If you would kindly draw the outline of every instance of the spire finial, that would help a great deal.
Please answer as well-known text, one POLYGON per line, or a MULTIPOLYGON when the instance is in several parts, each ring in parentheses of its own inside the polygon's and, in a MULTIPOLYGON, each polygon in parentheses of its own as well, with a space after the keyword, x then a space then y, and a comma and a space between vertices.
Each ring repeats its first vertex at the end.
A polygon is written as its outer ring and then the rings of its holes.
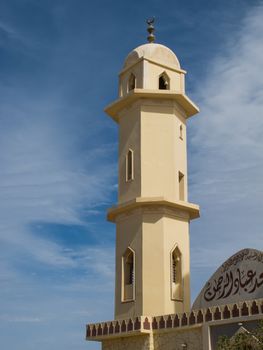
POLYGON ((155 29, 153 23, 154 25, 155 17, 153 17, 148 19, 147 18, 146 22, 148 25, 148 26, 147 30, 149 34, 147 38, 149 43, 153 43, 155 40, 155 35, 153 34, 155 29))

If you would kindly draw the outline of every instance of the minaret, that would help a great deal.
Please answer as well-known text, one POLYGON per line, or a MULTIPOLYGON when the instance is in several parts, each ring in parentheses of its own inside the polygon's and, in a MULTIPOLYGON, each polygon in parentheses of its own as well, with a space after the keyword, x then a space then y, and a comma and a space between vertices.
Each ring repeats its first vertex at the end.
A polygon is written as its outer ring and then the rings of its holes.
POLYGON ((198 107, 186 96, 184 81, 186 71, 182 69, 176 56, 169 48, 154 42, 153 21, 149 21, 148 35, 148 43, 134 49, 127 57, 119 76, 119 98, 104 109, 119 126, 119 184, 118 203, 108 211, 108 220, 116 223, 116 278, 115 301, 115 319, 126 318, 143 315, 162 315, 190 311, 190 271, 189 226, 190 220, 199 217, 199 206, 188 202, 186 131, 186 120, 198 112, 198 107))

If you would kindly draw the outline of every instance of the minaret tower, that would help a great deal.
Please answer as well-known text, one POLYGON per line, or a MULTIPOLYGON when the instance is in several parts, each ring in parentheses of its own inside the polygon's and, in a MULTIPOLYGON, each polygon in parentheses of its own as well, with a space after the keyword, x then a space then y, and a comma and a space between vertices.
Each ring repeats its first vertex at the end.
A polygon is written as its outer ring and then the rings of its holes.
POLYGON ((186 132, 186 120, 198 112, 198 107, 186 96, 184 81, 186 71, 182 70, 176 55, 168 48, 154 42, 153 21, 148 21, 148 43, 134 49, 127 57, 119 77, 119 98, 104 110, 119 125, 119 184, 118 203, 108 211, 108 220, 116 223, 116 278, 115 301, 115 319, 126 318, 144 315, 162 315, 190 311, 190 272, 189 227, 190 220, 199 217, 199 206, 188 202, 186 132))

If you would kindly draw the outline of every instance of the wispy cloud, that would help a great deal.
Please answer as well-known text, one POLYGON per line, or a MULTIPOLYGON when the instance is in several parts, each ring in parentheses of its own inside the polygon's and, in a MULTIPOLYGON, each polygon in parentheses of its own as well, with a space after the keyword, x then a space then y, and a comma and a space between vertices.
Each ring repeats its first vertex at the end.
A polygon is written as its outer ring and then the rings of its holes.
MULTIPOLYGON (((0 45, 5 55, 5 71, 1 70, 0 95, 0 251, 1 311, 0 321, 3 332, 3 343, 14 349, 21 348, 21 338, 25 349, 75 349, 94 348, 95 344, 86 344, 84 340, 85 322, 107 319, 113 310, 114 256, 113 242, 105 241, 107 234, 115 229, 101 222, 96 227, 96 222, 101 219, 101 208, 114 200, 117 170, 116 162, 117 148, 112 136, 117 137, 109 121, 102 117, 103 102, 114 98, 112 79, 121 59, 118 55, 135 40, 112 25, 116 15, 116 8, 110 4, 111 12, 103 18, 104 26, 93 32, 101 13, 100 8, 94 8, 89 12, 93 14, 87 21, 85 1, 77 9, 74 2, 69 1, 52 9, 47 2, 27 2, 17 9, 10 7, 10 15, 0 19, 0 45), (54 239, 57 233, 54 228, 57 224, 66 235, 66 227, 84 227, 86 236, 94 235, 98 239, 91 244, 87 239, 83 245, 66 244, 54 239), (117 43, 122 39, 124 48, 113 42, 117 43), (108 67, 114 64, 113 73, 108 67)), ((259 248, 262 239, 260 211, 262 207, 262 77, 260 73, 262 65, 262 7, 249 11, 242 24, 237 25, 238 32, 228 35, 227 48, 207 68, 206 79, 199 78, 195 100, 201 105, 202 114, 190 123, 191 156, 190 164, 192 200, 201 204, 202 218, 192 224, 193 267, 192 284, 196 290, 211 271, 235 250, 249 243, 248 226, 253 232, 253 241, 259 248)), ((178 16, 178 27, 182 24, 189 29, 189 47, 197 41, 192 30, 195 21, 188 21, 190 11, 186 7, 184 19, 178 16)), ((174 28, 173 16, 167 20, 169 28, 174 28)), ((125 18, 126 9, 118 18, 125 18)), ((204 51, 199 48, 199 60, 204 51)), ((202 63, 196 59, 195 67, 202 63)))
POLYGON ((41 322, 41 319, 37 317, 13 317, 13 318, 8 315, 0 315, 0 319, 9 322, 15 322, 30 323, 41 322))
POLYGON ((37 43, 33 43, 31 37, 30 39, 28 35, 23 35, 21 31, 13 25, 0 19, 0 47, 6 48, 7 47, 12 48, 16 50, 20 50, 26 53, 26 49, 33 48, 33 46, 37 43))
POLYGON ((194 268, 207 266, 211 274, 214 268, 214 263, 210 266, 211 259, 218 264, 239 249, 252 246, 263 249, 261 226, 262 226, 263 190, 263 137, 263 77, 261 73, 263 62, 263 45, 262 41, 263 31, 263 6, 257 6, 248 12, 239 31, 227 37, 226 51, 221 53, 207 66, 207 76, 204 81, 200 80, 195 98, 201 106, 201 114, 192 124, 189 137, 191 150, 190 168, 191 189, 192 199, 196 202, 201 204, 201 223, 193 223, 192 230, 197 232, 192 236, 193 256, 193 263, 194 268))
POLYGON ((39 27, 39 33, 31 34, 31 29, 24 25, 22 30, 7 24, 9 20, 0 22, 0 46, 9 61, 11 56, 14 62, 4 62, 9 71, 1 71, 0 94, 0 256, 1 303, 0 322, 4 335, 1 341, 16 349, 16 339, 12 343, 10 328, 15 329, 17 334, 23 337, 23 346, 28 349, 53 348, 58 336, 62 340, 65 329, 60 333, 60 319, 64 320, 71 342, 64 342, 63 348, 82 348, 84 344, 85 323, 92 317, 97 318, 96 307, 89 295, 97 295, 104 299, 102 312, 112 312, 111 296, 113 289, 114 274, 112 245, 99 240, 89 246, 89 239, 103 207, 112 201, 112 193, 115 192, 116 172, 112 165, 116 162, 113 154, 117 145, 102 137, 107 129, 107 119, 102 119, 102 104, 98 113, 92 100, 82 102, 81 108, 77 89, 87 89, 78 83, 72 71, 73 58, 67 52, 67 60, 62 53, 64 42, 58 42, 55 51, 46 32, 42 33, 43 28, 39 27), (69 244, 76 237, 68 230, 67 244, 57 241, 55 225, 62 229, 68 227, 81 228, 86 237, 83 245, 69 244), (43 341, 43 327, 57 329, 53 334, 47 333, 43 341), (39 42, 38 34, 43 34, 44 42, 39 42), (42 231, 37 228, 42 225, 42 231), (101 297, 106 293, 106 298, 101 297))
POLYGON ((15 35, 15 32, 14 28, 13 28, 9 25, 0 20, 0 30, 4 32, 8 35, 13 36, 15 35))
MULTIPOLYGON (((63 124, 63 117, 60 111, 60 100, 56 101, 43 96, 41 100, 32 102, 29 98, 22 95, 17 87, 13 92, 16 96, 15 105, 12 101, 12 98, 2 85, 1 90, 1 104, 0 157, 1 166, 0 175, 0 240, 20 246, 21 248, 31 250, 37 259, 41 260, 45 259, 51 263, 57 259, 52 258, 58 249, 54 243, 46 242, 43 238, 32 237, 28 228, 31 222, 47 222, 85 225, 82 210, 87 214, 87 210, 91 210, 99 204, 109 201, 115 173, 106 157, 111 158, 112 147, 106 144, 97 146, 90 144, 90 150, 82 150, 78 145, 74 145, 75 135, 68 134, 68 130, 63 124)), ((65 261, 60 257, 57 262, 65 261)))

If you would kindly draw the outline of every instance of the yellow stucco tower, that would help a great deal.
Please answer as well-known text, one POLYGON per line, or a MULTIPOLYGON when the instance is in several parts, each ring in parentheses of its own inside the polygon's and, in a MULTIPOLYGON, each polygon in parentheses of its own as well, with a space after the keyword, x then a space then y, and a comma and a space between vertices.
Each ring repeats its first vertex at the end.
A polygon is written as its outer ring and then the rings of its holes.
POLYGON ((133 317, 143 315, 160 315, 190 310, 190 266, 189 243, 189 220, 199 217, 199 206, 188 202, 186 131, 186 120, 198 112, 198 107, 186 96, 184 80, 186 71, 182 70, 175 54, 168 47, 151 42, 134 49, 125 60, 123 68, 119 75, 119 98, 104 109, 119 126, 119 184, 118 203, 108 211, 108 219, 116 224, 116 278, 115 301, 115 319, 133 317))
POLYGON ((86 325, 86 339, 102 342, 102 350, 212 350, 216 348, 219 335, 249 332, 239 323, 251 326, 263 318, 262 279, 262 269, 261 252, 249 249, 239 251, 222 265, 205 285, 191 309, 190 304, 190 275, 189 226, 190 220, 199 217, 199 206, 188 202, 187 187, 187 174, 186 125, 187 119, 197 113, 198 109, 185 93, 184 83, 185 71, 181 69, 177 56, 168 48, 153 42, 153 28, 151 20, 148 27, 150 43, 137 47, 127 57, 119 77, 119 98, 106 108, 106 112, 119 124, 119 192, 117 205, 108 210, 108 219, 116 224, 116 269, 115 316, 114 320, 90 324, 86 325), (247 272, 240 276, 240 270, 247 272), (238 281, 237 287, 233 281, 238 281), (223 278, 227 283, 222 284, 223 278))

